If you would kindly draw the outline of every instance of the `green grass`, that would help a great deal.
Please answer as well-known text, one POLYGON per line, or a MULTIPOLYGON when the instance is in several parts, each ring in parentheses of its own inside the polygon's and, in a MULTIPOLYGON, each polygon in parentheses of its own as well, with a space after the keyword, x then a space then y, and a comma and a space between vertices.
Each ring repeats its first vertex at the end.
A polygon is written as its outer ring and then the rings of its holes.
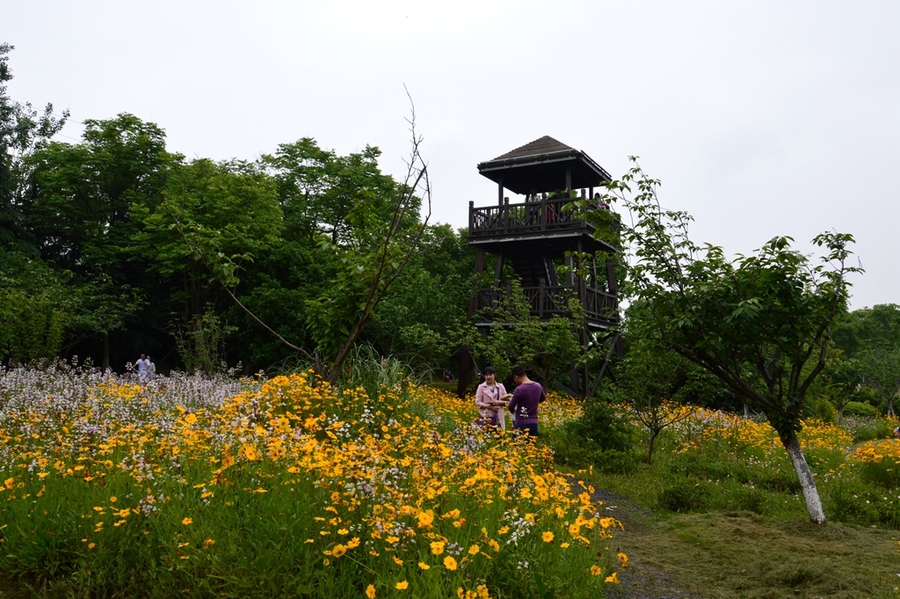
POLYGON ((629 555, 629 567, 619 572, 624 586, 646 590, 658 590, 660 572, 667 574, 664 584, 671 586, 674 579, 676 585, 709 599, 847 598, 874 599, 898 597, 900 562, 897 531, 837 524, 815 525, 803 518, 773 519, 747 512, 709 512, 671 515, 656 513, 635 519, 625 519, 625 531, 619 535, 615 549, 629 555))
MULTIPOLYGON (((613 551, 628 554, 629 566, 620 570, 622 597, 677 596, 672 589, 682 589, 708 599, 854 598, 883 599, 900 597, 900 491, 894 471, 888 463, 846 466, 842 448, 814 447, 806 451, 829 522, 821 526, 810 523, 793 469, 777 450, 764 457, 751 446, 739 451, 707 443, 692 451, 681 451, 683 438, 677 431, 664 431, 652 465, 645 464, 646 438, 637 431, 625 451, 609 453, 561 436, 547 439, 556 451, 556 461, 564 462, 588 482, 619 497, 609 501, 610 514, 623 521, 625 530, 617 536, 613 551)), ((854 440, 883 437, 883 422, 852 422, 854 440)))

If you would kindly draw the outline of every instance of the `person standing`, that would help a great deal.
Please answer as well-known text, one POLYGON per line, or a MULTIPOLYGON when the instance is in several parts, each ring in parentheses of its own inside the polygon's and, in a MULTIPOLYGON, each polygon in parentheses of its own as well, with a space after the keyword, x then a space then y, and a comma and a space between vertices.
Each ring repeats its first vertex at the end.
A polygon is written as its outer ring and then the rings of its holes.
POLYGON ((483 372, 485 381, 476 388, 475 403, 479 411, 479 422, 483 424, 489 424, 497 426, 504 430, 506 429, 504 406, 511 395, 507 393, 503 384, 496 381, 496 373, 493 367, 487 366, 483 372))
POLYGON ((513 379, 516 385, 509 403, 509 409, 514 418, 513 429, 521 431, 534 437, 538 436, 538 405, 547 399, 543 388, 540 384, 530 380, 522 366, 514 366, 511 371, 513 379))
POLYGON ((150 361, 145 354, 142 353, 138 359, 135 364, 139 378, 143 380, 148 380, 150 373, 150 361))
POLYGON ((152 359, 148 354, 147 359, 149 363, 148 370, 148 378, 152 380, 155 378, 156 372, 156 368, 155 364, 152 359))

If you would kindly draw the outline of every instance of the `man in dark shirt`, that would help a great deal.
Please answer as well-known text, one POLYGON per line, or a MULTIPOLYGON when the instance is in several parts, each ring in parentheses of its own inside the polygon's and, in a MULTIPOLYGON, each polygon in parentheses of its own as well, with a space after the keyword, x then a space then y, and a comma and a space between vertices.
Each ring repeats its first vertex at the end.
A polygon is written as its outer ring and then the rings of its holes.
POLYGON ((514 418, 513 429, 521 431, 536 437, 538 433, 538 405, 546 399, 546 395, 541 385, 530 380, 521 366, 514 366, 511 373, 516 386, 509 404, 509 410, 514 418))

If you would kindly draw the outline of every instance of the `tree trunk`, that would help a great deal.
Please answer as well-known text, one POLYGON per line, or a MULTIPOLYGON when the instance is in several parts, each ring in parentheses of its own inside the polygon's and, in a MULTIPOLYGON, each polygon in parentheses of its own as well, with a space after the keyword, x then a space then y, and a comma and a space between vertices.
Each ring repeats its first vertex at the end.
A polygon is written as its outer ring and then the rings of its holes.
POLYGON ((654 448, 655 440, 661 431, 657 430, 655 431, 651 429, 650 434, 648 450, 648 455, 647 464, 652 466, 652 459, 654 448))
POLYGON ((824 524, 826 520, 815 482, 804 456, 796 435, 791 435, 790 439, 781 438, 783 445, 787 451, 791 462, 798 477, 801 487, 809 516, 812 522, 819 524, 824 524))
POLYGON ((110 368, 110 362, 109 333, 105 331, 102 335, 102 362, 101 366, 104 372, 110 368))

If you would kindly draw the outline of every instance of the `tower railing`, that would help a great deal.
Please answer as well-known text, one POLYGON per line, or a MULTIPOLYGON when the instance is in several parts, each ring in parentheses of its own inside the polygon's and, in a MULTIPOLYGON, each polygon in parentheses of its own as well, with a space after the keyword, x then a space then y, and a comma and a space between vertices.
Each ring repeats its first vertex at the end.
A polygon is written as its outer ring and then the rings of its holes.
MULTIPOLYGON (((577 296, 577 287, 565 285, 542 285, 537 286, 521 287, 522 291, 530 306, 530 314, 544 320, 548 320, 554 316, 570 317, 569 300, 577 296)), ((583 305, 586 318, 591 325, 604 327, 617 323, 617 299, 615 295, 592 288, 585 288, 583 305)), ((475 309, 480 321, 489 322, 495 321, 497 309, 512 292, 512 288, 508 286, 504 289, 496 287, 478 290, 475 300, 475 309)))
POLYGON ((586 229, 588 233, 592 233, 595 227, 583 219, 585 210, 576 207, 574 203, 575 198, 562 197, 512 204, 505 200, 503 204, 476 208, 473 201, 469 202, 469 238, 539 231, 550 231, 570 229, 586 229))

